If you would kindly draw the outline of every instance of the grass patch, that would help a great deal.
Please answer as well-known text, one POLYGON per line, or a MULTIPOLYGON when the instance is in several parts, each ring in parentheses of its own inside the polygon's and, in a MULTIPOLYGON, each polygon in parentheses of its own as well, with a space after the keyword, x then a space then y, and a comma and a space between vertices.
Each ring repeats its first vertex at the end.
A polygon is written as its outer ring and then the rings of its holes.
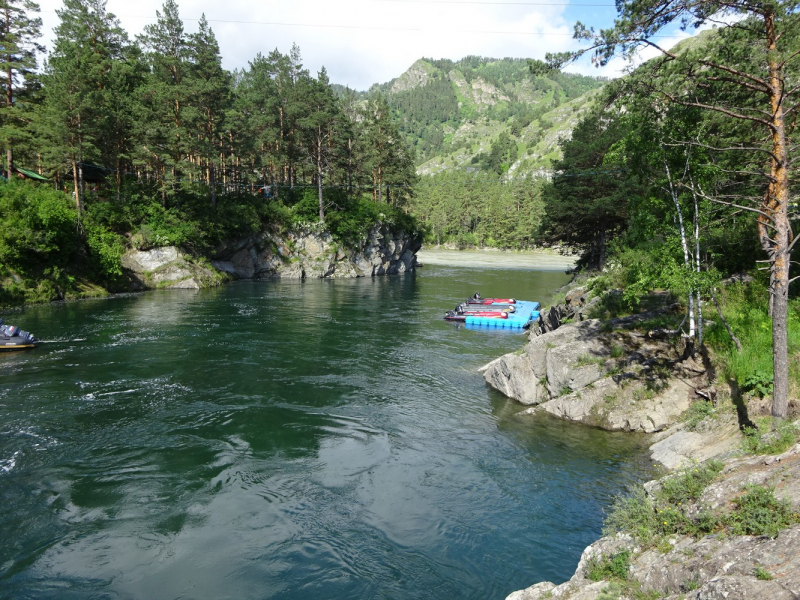
POLYGON ((712 403, 705 400, 695 400, 685 412, 682 417, 686 425, 685 427, 687 431, 694 431, 700 422, 707 418, 715 415, 716 411, 712 403))
POLYGON ((597 556, 590 559, 587 565, 587 578, 593 581, 611 580, 612 581, 627 581, 629 576, 631 552, 628 549, 614 554, 597 556))
POLYGON ((768 416, 756 419, 756 427, 748 427, 743 430, 742 450, 746 453, 755 455, 768 454, 772 455, 784 452, 794 445, 798 440, 798 430, 794 423, 787 421, 782 421, 773 429, 773 419, 768 416))
POLYGON ((610 350, 610 355, 612 359, 620 358, 624 353, 624 349, 621 345, 613 344, 610 350))
MULTIPOLYGON (((683 534, 695 537, 724 530, 732 535, 762 535, 774 537, 782 530, 800 521, 800 514, 792 510, 790 503, 776 497, 773 488, 759 485, 748 485, 737 499, 733 500, 734 508, 728 513, 702 510, 690 517, 687 513, 688 505, 697 500, 710 483, 717 477, 723 466, 719 461, 710 461, 694 468, 688 469, 662 481, 662 487, 652 496, 647 496, 642 488, 618 499, 607 518, 604 527, 604 536, 620 532, 628 533, 641 545, 670 551, 671 547, 666 541, 670 535, 683 534)), ((602 568, 604 564, 598 564, 597 569, 602 568)))
MULTIPOLYGON (((752 284, 733 284, 720 290, 719 299, 723 313, 731 328, 742 344, 742 350, 738 351, 723 325, 718 322, 706 329, 706 342, 714 349, 721 364, 719 375, 725 381, 734 380, 743 393, 759 396, 771 395, 773 366, 772 357, 772 323, 768 313, 769 299, 765 284, 757 282, 752 284)), ((792 298, 788 318, 789 356, 800 354, 800 300, 792 298)), ((793 385, 800 386, 800 361, 790 359, 790 379, 793 385)))
POLYGON ((773 579, 773 576, 761 566, 757 565, 754 570, 754 576, 758 579, 764 581, 768 581, 773 579))
POLYGON ((578 358, 574 366, 579 367, 593 365, 602 365, 605 363, 605 359, 601 357, 592 356, 591 354, 585 353, 578 358))
POLYGON ((652 497, 646 495, 643 489, 635 490, 632 494, 619 498, 608 515, 604 527, 604 534, 609 535, 620 531, 630 534, 641 544, 648 547, 658 547, 668 551, 671 547, 663 543, 667 537, 675 534, 700 535, 719 529, 721 521, 721 516, 705 511, 691 518, 686 514, 687 504, 697 499, 721 470, 723 465, 717 461, 711 461, 686 470, 664 480, 660 489, 652 497))

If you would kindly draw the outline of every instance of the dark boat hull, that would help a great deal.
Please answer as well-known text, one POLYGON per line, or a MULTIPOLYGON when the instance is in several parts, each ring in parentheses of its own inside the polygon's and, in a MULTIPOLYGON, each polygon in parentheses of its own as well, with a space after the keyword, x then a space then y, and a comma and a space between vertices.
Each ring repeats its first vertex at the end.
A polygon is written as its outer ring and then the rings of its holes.
POLYGON ((22 330, 18 327, 11 325, 4 325, 0 318, 0 351, 14 351, 31 349, 38 345, 38 340, 28 332, 22 330))
POLYGON ((0 352, 7 351, 17 351, 35 348, 38 344, 36 341, 29 340, 28 338, 24 338, 17 336, 9 338, 0 338, 0 352))

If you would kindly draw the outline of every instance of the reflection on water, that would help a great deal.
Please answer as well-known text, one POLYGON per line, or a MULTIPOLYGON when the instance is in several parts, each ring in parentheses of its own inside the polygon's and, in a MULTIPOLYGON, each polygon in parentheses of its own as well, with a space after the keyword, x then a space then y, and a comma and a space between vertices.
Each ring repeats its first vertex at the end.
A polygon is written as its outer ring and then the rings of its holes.
POLYGON ((5 542, 0 549, 0 589, 10 597, 217 598, 221 597, 320 598, 496 598, 541 579, 561 581, 570 576, 584 546, 598 537, 602 511, 612 495, 647 471, 637 439, 543 419, 516 417, 521 407, 488 389, 476 368, 503 353, 519 349, 525 338, 507 331, 477 332, 456 328, 440 319, 444 311, 474 292, 544 301, 567 278, 561 273, 427 267, 417 275, 354 280, 243 282, 212 290, 153 293, 27 309, 16 321, 53 342, 25 355, 0 355, 0 507, 0 524, 5 542))

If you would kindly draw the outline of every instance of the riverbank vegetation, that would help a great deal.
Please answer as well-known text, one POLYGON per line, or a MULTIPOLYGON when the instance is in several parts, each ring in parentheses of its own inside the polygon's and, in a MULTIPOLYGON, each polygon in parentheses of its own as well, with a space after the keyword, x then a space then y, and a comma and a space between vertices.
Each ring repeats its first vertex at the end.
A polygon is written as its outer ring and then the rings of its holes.
POLYGON ((800 74, 800 15, 788 5, 753 2, 734 6, 689 2, 621 5, 615 28, 596 32, 578 24, 577 37, 591 41, 591 48, 576 54, 548 56, 549 64, 534 63, 539 72, 561 65, 588 51, 603 65, 619 52, 630 53, 647 44, 661 53, 628 76, 606 86, 602 99, 567 140, 553 180, 544 192, 547 236, 583 248, 585 267, 610 268, 623 290, 620 299, 632 308, 647 291, 664 288, 683 301, 687 312, 679 327, 695 346, 710 342, 722 351, 724 368, 740 389, 772 395, 772 415, 785 419, 790 397, 797 398, 798 304, 790 299, 789 265, 797 238, 792 230, 799 216, 792 190, 797 138, 795 125, 800 74), (720 25, 666 51, 644 40, 672 22, 713 23, 720 25), (742 270, 755 273, 754 290, 722 294, 720 281, 742 270), (717 330, 705 331, 705 321, 716 317, 717 330))
POLYGON ((48 300, 96 292, 98 284, 108 289, 124 288, 120 258, 125 249, 177 244, 199 255, 210 255, 222 242, 243 238, 262 229, 313 225, 327 229, 341 245, 354 246, 379 219, 410 231, 417 226, 404 208, 416 180, 413 154, 403 142, 386 99, 378 92, 360 101, 348 89, 336 94, 323 68, 315 77, 303 67, 299 48, 256 56, 245 69, 229 72, 223 70, 217 40, 204 17, 193 34, 185 31, 176 2, 167 0, 143 34, 132 41, 102 0, 64 0, 52 50, 40 71, 36 71, 41 23, 34 2, 8 1, 0 34, 6 52, 0 81, 7 102, 0 112, 0 141, 4 149, 6 183, 0 185, 2 304, 48 300))

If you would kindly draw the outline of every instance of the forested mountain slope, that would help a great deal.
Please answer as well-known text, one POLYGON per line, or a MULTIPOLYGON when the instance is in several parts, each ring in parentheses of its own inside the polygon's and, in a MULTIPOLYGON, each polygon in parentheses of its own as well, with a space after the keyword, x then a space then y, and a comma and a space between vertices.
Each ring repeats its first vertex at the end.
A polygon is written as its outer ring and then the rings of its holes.
POLYGON ((379 92, 386 96, 407 142, 415 151, 419 174, 432 174, 447 170, 474 170, 498 174, 530 174, 549 169, 551 160, 559 157, 558 141, 568 133, 589 104, 589 99, 605 82, 599 78, 560 73, 547 77, 532 77, 525 59, 498 59, 470 56, 458 61, 420 59, 398 78, 373 86, 367 94, 379 92))

